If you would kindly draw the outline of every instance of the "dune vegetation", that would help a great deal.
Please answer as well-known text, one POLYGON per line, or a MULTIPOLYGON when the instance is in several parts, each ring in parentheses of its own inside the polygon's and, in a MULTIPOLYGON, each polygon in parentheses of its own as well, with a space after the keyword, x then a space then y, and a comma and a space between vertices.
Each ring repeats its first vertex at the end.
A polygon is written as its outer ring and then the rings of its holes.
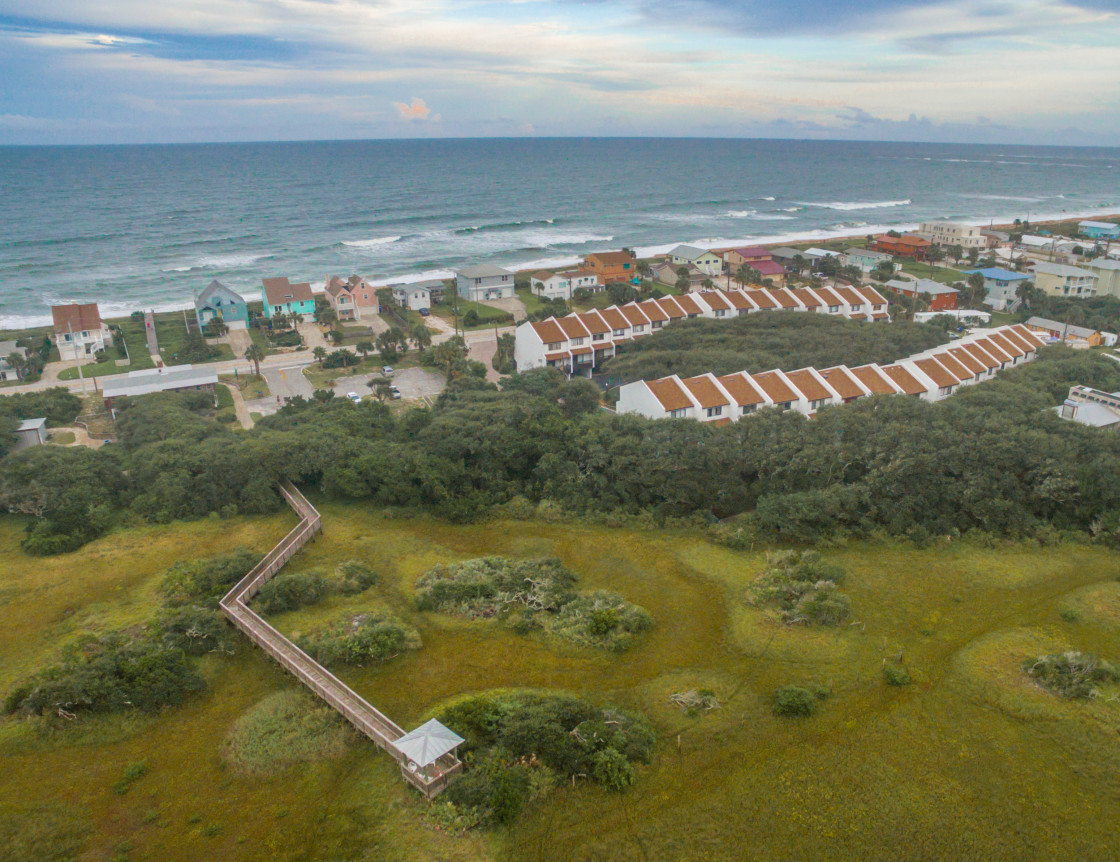
MULTIPOLYGON (((286 573, 354 574, 360 583, 268 615, 273 624, 295 639, 365 615, 390 615, 417 633, 422 644, 387 661, 336 666, 342 679, 407 729, 439 714, 453 722, 467 703, 508 703, 518 690, 567 697, 650 724, 656 744, 628 763, 609 753, 589 762, 604 780, 540 769, 529 755, 520 812, 507 823, 458 828, 406 786, 388 757, 323 713, 286 674, 233 632, 234 649, 189 658, 205 686, 171 708, 39 717, 15 714, 0 718, 0 858, 16 860, 196 858, 301 860, 886 859, 939 859, 1108 858, 1113 852, 1120 764, 1120 704, 1114 675, 1092 671, 1092 695, 1065 697, 1026 671, 1042 658, 1077 653, 1115 664, 1120 657, 1120 561, 1105 547, 1077 543, 839 542, 804 560, 715 544, 702 531, 648 531, 528 521, 453 526, 424 517, 401 518, 361 505, 318 500, 326 532, 289 563, 286 573), (497 618, 470 618, 417 607, 418 583, 433 568, 496 554, 514 560, 556 558, 587 592, 607 591, 645 609, 656 623, 622 653, 515 631, 497 618), (760 596, 760 578, 777 568, 800 591, 805 564, 844 593, 846 612, 821 625, 760 596), (891 683, 886 668, 904 672, 910 684, 891 683)), ((167 609, 170 564, 246 548, 261 554, 291 527, 292 515, 284 514, 117 528, 74 553, 32 558, 20 549, 21 519, 0 518, 0 691, 7 693, 89 635, 139 630, 167 609)), ((463 727, 479 757, 490 757, 504 732, 463 727)), ((477 795, 478 778, 458 794, 463 811, 477 795)))

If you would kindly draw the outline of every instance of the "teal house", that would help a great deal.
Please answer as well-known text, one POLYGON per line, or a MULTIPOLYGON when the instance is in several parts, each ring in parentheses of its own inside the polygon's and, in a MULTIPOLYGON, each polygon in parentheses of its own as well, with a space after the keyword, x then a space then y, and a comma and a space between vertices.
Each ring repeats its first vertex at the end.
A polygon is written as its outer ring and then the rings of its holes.
POLYGON ((220 316, 227 325, 238 323, 248 324, 248 309, 244 298, 215 279, 201 293, 196 294, 195 301, 196 314, 200 327, 204 328, 213 319, 220 316))
POLYGON ((1120 240, 1120 224, 1106 222, 1088 221, 1081 221, 1079 224, 1079 231, 1082 236, 1094 239, 1120 240))
POLYGON ((279 312, 312 316, 315 310, 315 300, 309 283, 291 283, 287 277, 263 279, 263 312, 265 318, 271 318, 279 312))

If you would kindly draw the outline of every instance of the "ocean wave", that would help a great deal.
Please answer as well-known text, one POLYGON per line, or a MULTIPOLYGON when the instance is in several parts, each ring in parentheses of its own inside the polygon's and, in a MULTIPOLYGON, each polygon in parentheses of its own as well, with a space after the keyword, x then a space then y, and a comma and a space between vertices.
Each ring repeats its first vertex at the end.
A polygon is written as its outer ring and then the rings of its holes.
MULTIPOLYGON (((1031 203, 1042 203, 1046 198, 1023 196, 1016 196, 972 193, 958 193, 958 196, 973 199, 1022 202, 1031 203)), ((1064 197, 1063 195, 1057 195, 1058 199, 1064 197)))
POLYGON ((342 241, 342 246, 361 248, 366 248, 389 244, 397 242, 402 239, 402 235, 395 235, 393 236, 377 237, 364 240, 342 241))
POLYGON ((893 207, 908 206, 912 204, 912 199, 860 202, 804 202, 802 206, 808 206, 843 211, 848 211, 866 209, 889 208, 893 207))
POLYGON ((453 231, 457 234, 471 234, 489 231, 510 231, 532 226, 537 225, 555 225, 555 219, 541 219, 487 224, 458 228, 453 231))
POLYGON ((774 196, 765 196, 759 199, 763 200, 772 202, 776 200, 774 196))
POLYGON ((257 254, 233 254, 231 255, 207 256, 196 259, 178 266, 164 268, 162 272, 173 273, 178 273, 202 270, 216 270, 223 271, 241 268, 264 259, 269 256, 257 254))

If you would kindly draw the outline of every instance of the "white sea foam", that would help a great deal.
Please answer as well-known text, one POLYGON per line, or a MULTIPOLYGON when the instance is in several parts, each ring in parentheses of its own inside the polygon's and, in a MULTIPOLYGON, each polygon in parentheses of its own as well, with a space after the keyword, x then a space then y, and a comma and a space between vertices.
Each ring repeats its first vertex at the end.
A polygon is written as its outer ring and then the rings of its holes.
POLYGON ((189 272, 197 270, 207 270, 222 271, 241 268, 263 259, 267 255, 253 254, 233 254, 229 255, 205 256, 193 259, 181 265, 164 268, 162 272, 189 272))
POLYGON ((394 236, 378 237, 362 240, 342 241, 342 245, 350 247, 365 248, 372 247, 394 243, 403 239, 399 234, 394 236))
POLYGON ((898 207, 911 205, 911 198, 901 200, 860 202, 803 202, 803 206, 808 206, 843 211, 898 207))

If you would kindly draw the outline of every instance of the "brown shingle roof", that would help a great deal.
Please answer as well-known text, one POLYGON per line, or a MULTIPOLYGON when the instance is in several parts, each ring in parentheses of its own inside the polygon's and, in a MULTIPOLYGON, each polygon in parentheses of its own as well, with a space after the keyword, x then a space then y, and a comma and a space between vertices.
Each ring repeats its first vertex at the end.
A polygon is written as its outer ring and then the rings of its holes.
POLYGON ((821 287, 814 290, 824 301, 828 307, 844 305, 843 299, 828 287, 821 287))
POLYGON ((808 369, 802 369, 786 373, 786 377, 811 401, 830 399, 834 396, 820 383, 808 369))
POLYGON ((611 307, 601 310, 600 313, 612 330, 624 330, 630 328, 630 323, 617 306, 611 306, 611 307))
POLYGON ((546 281, 552 278, 554 273, 548 271, 540 270, 532 273, 531 278, 533 280, 546 281))
POLYGON ((843 286, 837 286, 835 290, 850 306, 864 306, 867 302, 866 297, 849 287, 843 286))
POLYGON ((975 376, 987 370, 987 365, 980 362, 967 351, 960 347, 951 347, 947 349, 951 355, 975 376))
POLYGON ((914 360, 914 364, 939 387, 952 387, 957 385, 960 381, 935 359, 931 358, 914 360))
POLYGON ((770 295, 774 297, 783 309, 795 309, 800 307, 794 295, 787 288, 772 288, 767 291, 770 295))
POLYGON ((284 305, 293 302, 313 301, 314 299, 309 283, 291 283, 287 277, 263 278, 264 292, 270 306, 284 305))
POLYGON ((635 303, 628 303, 622 306, 619 310, 632 325, 636 326, 649 324, 649 320, 643 312, 642 308, 635 303))
POLYGON ((1017 344, 1016 344, 1001 331, 996 331, 989 334, 987 337, 1010 357, 1018 357, 1024 355, 1025 350, 1017 344))
POLYGON ((902 389, 905 394, 910 395, 918 395, 926 392, 927 390, 912 374, 903 367, 899 365, 890 365, 886 366, 882 366, 881 370, 902 389))
POLYGON ((64 333, 70 330, 76 332, 96 330, 101 330, 102 324, 97 303, 87 303, 81 304, 73 303, 68 304, 52 306, 52 316, 55 331, 64 333))
POLYGON ((896 389, 887 382, 879 372, 878 367, 873 365, 867 365, 851 369, 852 374, 874 394, 896 394, 896 389))
POLYGON ((568 339, 565 333, 553 317, 547 320, 536 322, 529 324, 545 344, 565 342, 568 339))
POLYGON ((666 321, 670 318, 665 311, 659 304, 657 300, 650 299, 640 303, 639 307, 645 314, 651 322, 658 321, 666 321))
POLYGON ((771 309, 779 307, 778 303, 765 291, 761 290, 745 290, 744 292, 755 304, 759 309, 771 309))
POLYGON ((595 260, 604 266, 615 266, 633 262, 633 259, 627 252, 605 252, 588 254, 584 260, 595 260))
POLYGON ((717 378, 723 387, 739 405, 748 405, 764 403, 766 399, 758 388, 754 384, 745 371, 717 378))
POLYGON ((986 351, 994 358, 1000 361, 1001 363, 1011 361, 1012 356, 1002 349, 989 338, 985 337, 983 338, 978 338, 975 343, 986 351))
POLYGON ((683 388, 672 378, 664 378, 660 380, 646 382, 647 386, 665 410, 669 411, 686 408, 693 407, 693 403, 683 388))
POLYGON ((752 375, 753 380, 766 394, 774 403, 783 403, 800 400, 800 394, 790 388, 776 371, 771 371, 760 374, 752 375))
POLYGON ((737 310, 746 309, 751 312, 758 307, 751 299, 748 293, 737 291, 719 291, 722 296, 737 310))
POLYGON ((844 366, 837 366, 819 372, 842 399, 846 400, 865 396, 865 392, 859 385, 858 380, 849 369, 844 366))
POLYGON ((576 315, 571 315, 563 318, 556 318, 556 322, 568 338, 578 338, 589 337, 590 333, 585 328, 576 315))
POLYGON ((965 350, 989 370, 999 367, 1000 362, 987 353, 988 352, 975 343, 970 343, 962 345, 963 349, 965 350))
POLYGON ((720 291, 713 290, 703 292, 700 297, 705 302, 714 310, 729 310, 731 306, 729 301, 720 291))
POLYGON ((682 380, 682 382, 689 390, 698 402, 701 408, 706 408, 729 405, 729 401, 713 381, 710 375, 703 375, 682 380))
POLYGON ((1024 354, 1035 348, 1015 331, 1013 327, 1006 327, 1000 331, 1007 340, 1019 347, 1023 350, 1024 354))
POLYGON ((703 314, 700 306, 690 294, 672 297, 688 316, 703 314))
POLYGON ((1021 324, 1017 324, 1011 327, 1012 331, 1021 336, 1034 350, 1046 344, 1027 328, 1021 324))
POLYGON ((867 286, 859 286, 854 288, 862 295, 873 305, 887 305, 887 300, 877 291, 873 287, 867 286))
POLYGON ((687 317, 685 312, 672 296, 666 296, 654 301, 667 316, 669 320, 675 320, 687 317))
POLYGON ((808 309, 816 308, 822 306, 822 300, 818 298, 812 291, 806 288, 796 288, 791 290, 794 296, 808 309))
POLYGON ((592 335, 609 333, 611 329, 595 310, 576 315, 584 326, 592 335))
POLYGON ((948 352, 933 353, 933 357, 951 373, 961 381, 968 380, 973 376, 974 372, 972 372, 948 352))

